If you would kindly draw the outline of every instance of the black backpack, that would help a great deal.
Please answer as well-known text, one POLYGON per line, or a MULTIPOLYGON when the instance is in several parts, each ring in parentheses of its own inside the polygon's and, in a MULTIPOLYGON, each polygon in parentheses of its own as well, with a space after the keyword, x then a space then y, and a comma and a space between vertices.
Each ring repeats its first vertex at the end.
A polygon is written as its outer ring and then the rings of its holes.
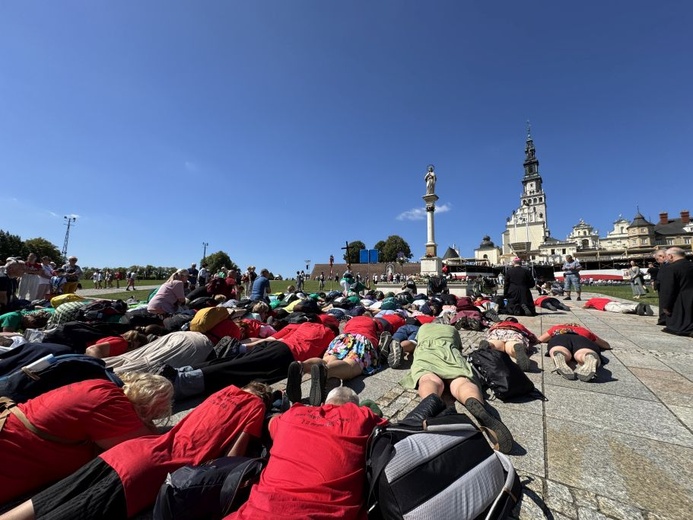
POLYGON ((516 363, 514 363, 508 354, 491 348, 487 348, 474 351, 467 357, 477 378, 484 388, 490 389, 494 396, 503 401, 532 394, 536 397, 546 398, 535 387, 533 383, 516 363))
POLYGON ((96 300, 80 308, 78 321, 92 322, 112 320, 114 316, 123 316, 129 308, 122 300, 102 300, 96 300))
POLYGON ((152 516, 153 520, 190 520, 202 518, 213 520, 218 520, 235 511, 247 500, 253 483, 257 482, 266 463, 266 459, 242 457, 222 457, 200 466, 186 465, 169 474, 157 497, 152 516))
POLYGON ((519 500, 521 492, 520 481, 509 458, 503 454, 493 450, 481 432, 465 414, 455 414, 428 419, 426 428, 412 428, 394 425, 376 428, 369 439, 367 455, 368 499, 368 518, 372 520, 447 518, 459 520, 507 518, 519 500))
POLYGON ((111 370, 107 369, 103 360, 80 354, 69 354, 55 355, 51 354, 11 372, 8 376, 0 377, 0 395, 11 398, 15 403, 21 403, 54 389, 73 383, 93 379, 101 379, 114 382, 119 386, 123 386, 122 382, 111 370))

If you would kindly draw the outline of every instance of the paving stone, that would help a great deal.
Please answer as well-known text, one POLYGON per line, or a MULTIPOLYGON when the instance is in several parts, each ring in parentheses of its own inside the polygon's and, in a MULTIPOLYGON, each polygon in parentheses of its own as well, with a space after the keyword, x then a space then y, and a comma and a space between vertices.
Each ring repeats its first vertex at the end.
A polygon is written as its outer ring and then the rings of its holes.
POLYGON ((608 517, 602 513, 596 510, 582 507, 578 507, 578 520, 608 520, 608 517))
POLYGON ((630 368, 634 375, 655 394, 655 396, 667 405, 689 406, 693 400, 693 382, 676 372, 642 368, 630 368))
POLYGON ((500 413, 502 419, 513 435, 515 445, 510 455, 512 461, 517 470, 545 477, 543 418, 541 414, 526 413, 519 410, 504 410, 500 413))
POLYGON ((546 504, 550 510, 553 514, 559 513, 565 517, 573 520, 577 520, 577 508, 573 502, 566 501, 558 499, 553 499, 550 497, 546 499, 546 504))
POLYGON ((631 349, 627 349, 616 347, 612 344, 613 349, 613 355, 625 366, 631 368, 640 368, 662 370, 671 370, 668 366, 654 356, 644 355, 631 349))
POLYGON ((551 480, 547 480, 546 482, 548 498, 551 499, 556 499, 568 502, 573 502, 573 497, 570 490, 567 486, 551 480))
POLYGON ((584 509, 598 509, 599 506, 596 494, 579 488, 572 488, 571 491, 576 505, 584 509))
POLYGON ((669 408, 676 416, 680 421, 690 429, 693 430, 693 407, 683 406, 678 406, 670 405, 669 408))
POLYGON ((693 436, 662 403, 592 392, 589 384, 582 383, 582 387, 571 389, 550 385, 545 385, 545 393, 549 400, 546 404, 546 418, 555 418, 589 425, 594 428, 605 429, 641 436, 647 438, 689 447, 693 447, 693 436))
POLYGON ((609 516, 619 520, 641 520, 644 519, 640 510, 627 504, 615 501, 606 497, 602 497, 598 497, 600 507, 600 511, 609 516))

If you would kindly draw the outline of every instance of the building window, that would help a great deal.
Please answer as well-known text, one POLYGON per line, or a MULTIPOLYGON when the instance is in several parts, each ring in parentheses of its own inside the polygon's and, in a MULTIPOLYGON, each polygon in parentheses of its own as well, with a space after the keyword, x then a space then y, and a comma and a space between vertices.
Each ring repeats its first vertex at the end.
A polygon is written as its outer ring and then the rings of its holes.
POLYGON ((674 239, 672 238, 667 238, 666 240, 666 244, 670 246, 674 245, 674 239))
POLYGON ((691 244, 691 238, 686 237, 685 239, 684 237, 684 244, 689 245, 691 244))

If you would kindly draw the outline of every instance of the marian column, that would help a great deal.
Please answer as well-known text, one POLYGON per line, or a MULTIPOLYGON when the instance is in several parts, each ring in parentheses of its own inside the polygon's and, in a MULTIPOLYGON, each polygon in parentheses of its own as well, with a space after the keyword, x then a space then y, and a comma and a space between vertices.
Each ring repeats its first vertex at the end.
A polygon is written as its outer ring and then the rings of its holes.
POLYGON ((421 275, 438 275, 442 273, 442 261, 437 255, 437 245, 435 242, 435 230, 434 223, 435 203, 439 198, 435 193, 436 176, 433 165, 429 165, 424 178, 426 185, 426 193, 423 197, 426 204, 427 222, 427 241, 425 247, 425 257, 421 259, 421 275))

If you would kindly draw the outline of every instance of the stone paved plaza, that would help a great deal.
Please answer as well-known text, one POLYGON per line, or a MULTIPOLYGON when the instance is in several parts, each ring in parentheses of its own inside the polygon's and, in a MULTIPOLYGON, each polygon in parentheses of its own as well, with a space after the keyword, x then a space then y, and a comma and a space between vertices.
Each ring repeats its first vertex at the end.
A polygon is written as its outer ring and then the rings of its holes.
MULTIPOLYGON (((581 302, 570 301, 571 312, 551 312, 543 310, 534 318, 519 318, 521 322, 538 335, 554 324, 577 321, 611 343, 613 350, 604 353, 609 363, 600 369, 594 382, 569 381, 550 371, 553 365, 542 349, 531 357, 535 371, 529 375, 548 399, 517 403, 490 402, 511 430, 516 441, 512 457, 524 486, 524 497, 516 513, 519 519, 572 519, 587 520, 610 519, 690 519, 693 503, 693 339, 673 336, 661 332, 655 318, 582 309, 581 302)), ((406 362, 401 370, 386 369, 370 377, 357 379, 348 383, 363 398, 373 399, 380 405, 385 416, 395 420, 402 417, 418 403, 416 392, 405 390, 397 383, 406 373, 406 362)), ((462 331, 463 343, 470 348, 478 343, 483 333, 462 331)), ((308 394, 309 382, 304 382, 304 397, 308 394)), ((283 389, 283 382, 273 386, 283 389)), ((583 301, 591 296, 585 292, 583 301)))

